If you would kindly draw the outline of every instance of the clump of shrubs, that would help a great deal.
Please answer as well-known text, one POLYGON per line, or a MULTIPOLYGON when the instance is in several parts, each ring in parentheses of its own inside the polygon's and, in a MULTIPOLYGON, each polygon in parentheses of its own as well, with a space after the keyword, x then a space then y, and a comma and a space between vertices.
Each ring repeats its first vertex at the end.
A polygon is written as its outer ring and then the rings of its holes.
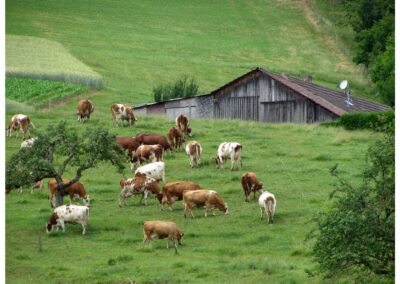
POLYGON ((198 91, 198 85, 193 77, 185 75, 180 78, 174 83, 162 83, 157 86, 153 88, 154 101, 157 102, 163 101, 175 98, 182 98, 191 97, 197 95, 198 91))

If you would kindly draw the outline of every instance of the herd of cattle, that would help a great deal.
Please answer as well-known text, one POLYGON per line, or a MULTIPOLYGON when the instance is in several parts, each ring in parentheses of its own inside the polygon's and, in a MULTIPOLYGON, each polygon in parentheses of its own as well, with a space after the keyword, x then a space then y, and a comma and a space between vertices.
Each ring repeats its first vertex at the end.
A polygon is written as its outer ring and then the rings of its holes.
MULTIPOLYGON (((123 207, 127 198, 134 195, 141 195, 141 203, 143 199, 146 205, 149 194, 153 194, 159 202, 162 211, 165 203, 173 211, 172 204, 177 200, 183 200, 184 210, 184 218, 188 213, 194 218, 193 208, 200 207, 205 209, 205 217, 207 217, 209 209, 214 216, 214 210, 218 209, 225 214, 229 214, 228 205, 216 191, 203 189, 195 182, 187 181, 165 182, 165 173, 164 152, 178 151, 184 147, 191 167, 199 166, 202 152, 202 147, 198 141, 191 141, 186 144, 186 139, 192 136, 192 130, 189 126, 189 119, 181 113, 176 119, 176 125, 168 130, 167 136, 150 133, 139 133, 134 137, 116 137, 116 143, 126 151, 131 164, 131 170, 136 169, 132 178, 120 180, 119 206, 123 207), (164 183, 161 191, 158 184, 159 180, 164 183), (141 166, 145 161, 150 163, 141 166)), ((84 235, 88 224, 90 198, 81 182, 77 181, 65 189, 63 194, 70 196, 70 204, 60 206, 55 208, 47 224, 47 233, 51 232, 55 228, 65 230, 65 223, 74 223, 82 225, 84 235), (83 200, 84 206, 71 204, 75 197, 83 200)), ((258 200, 262 218, 265 213, 268 218, 268 222, 272 224, 275 212, 276 200, 273 194, 264 190, 263 185, 258 179, 255 173, 247 172, 242 175, 241 182, 245 199, 247 203, 252 192, 254 200, 257 192, 261 193, 258 200)), ((176 247, 183 236, 176 223, 164 221, 145 221, 144 226, 144 245, 154 238, 167 238, 167 248, 171 240, 176 247)), ((239 170, 242 165, 241 159, 242 145, 236 142, 225 142, 219 145, 215 160, 217 168, 222 169, 227 159, 231 160, 231 169, 239 170)), ((123 104, 113 104, 111 108, 113 126, 118 126, 128 120, 129 125, 133 125, 137 120, 130 106, 123 104)), ((13 130, 20 130, 23 134, 24 140, 29 130, 29 126, 35 127, 27 115, 18 114, 13 116, 6 132, 10 137, 13 130)), ((93 103, 89 100, 81 100, 78 105, 78 110, 77 114, 79 122, 84 122, 89 119, 94 110, 93 103)), ((48 183, 50 205, 53 209, 56 205, 55 201, 58 185, 55 179, 51 179, 48 183)), ((21 147, 31 147, 35 142, 35 138, 31 138, 22 142, 21 147)), ((44 182, 40 181, 32 186, 32 188, 41 188, 44 182)), ((66 184, 69 180, 63 179, 66 184)))

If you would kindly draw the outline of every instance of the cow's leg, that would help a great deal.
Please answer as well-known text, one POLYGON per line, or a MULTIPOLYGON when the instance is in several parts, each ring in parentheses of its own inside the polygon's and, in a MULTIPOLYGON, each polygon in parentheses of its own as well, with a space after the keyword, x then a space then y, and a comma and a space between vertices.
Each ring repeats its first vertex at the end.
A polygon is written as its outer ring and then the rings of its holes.
POLYGON ((267 206, 264 207, 265 214, 268 218, 268 222, 270 217, 269 214, 269 213, 267 209, 267 206))
POLYGON ((213 207, 212 206, 211 211, 213 216, 216 216, 215 211, 214 213, 215 208, 213 207))
POLYGON ((186 219, 186 214, 188 207, 187 203, 184 203, 184 216, 186 219))
POLYGON ((146 189, 144 192, 144 203, 147 207, 147 201, 148 193, 149 193, 146 189))
POLYGON ((261 214, 260 219, 263 219, 263 208, 260 207, 260 210, 261 214))
POLYGON ((83 230, 82 234, 85 235, 86 235, 86 223, 84 222, 82 222, 82 226, 83 230))
POLYGON ((256 198, 256 194, 255 185, 253 184, 250 190, 250 195, 252 190, 253 192, 253 200, 257 199, 256 198))
POLYGON ((65 233, 65 225, 64 220, 60 220, 59 223, 61 226, 63 233, 65 233))
POLYGON ((143 196, 144 198, 144 193, 142 193, 141 196, 139 203, 140 204, 142 204, 143 196))
POLYGON ((207 214, 208 212, 207 213, 208 209, 207 204, 204 208, 205 208, 205 217, 206 217, 209 215, 207 214))
POLYGON ((167 244, 166 248, 169 249, 170 238, 168 236, 167 240, 167 244))

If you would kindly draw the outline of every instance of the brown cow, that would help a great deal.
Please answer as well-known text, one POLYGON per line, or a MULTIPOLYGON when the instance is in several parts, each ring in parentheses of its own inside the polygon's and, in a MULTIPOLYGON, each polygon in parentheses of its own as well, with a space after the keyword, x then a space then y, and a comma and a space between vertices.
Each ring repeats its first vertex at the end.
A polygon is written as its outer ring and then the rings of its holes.
POLYGON ((83 122, 89 119, 91 114, 92 113, 94 112, 94 108, 93 104, 90 100, 84 99, 86 100, 80 100, 78 104, 78 110, 77 114, 78 118, 78 121, 83 122))
POLYGON ((193 168, 194 164, 197 166, 199 165, 200 161, 200 157, 202 152, 202 148, 200 144, 196 141, 193 141, 186 145, 186 152, 189 157, 190 166, 193 168))
POLYGON ((132 109, 133 108, 126 104, 113 104, 111 108, 113 125, 115 125, 119 126, 120 121, 123 125, 123 121, 128 121, 129 125, 134 125, 135 121, 137 121, 137 119, 134 114, 132 109))
POLYGON ((163 210, 164 203, 167 203, 171 211, 173 210, 172 205, 175 200, 182 200, 183 196, 183 192, 189 190, 199 190, 200 186, 197 184, 193 182, 185 181, 176 181, 178 182, 174 182, 166 183, 163 187, 163 193, 161 209, 163 210))
POLYGON ((191 137, 192 136, 191 129, 189 126, 189 122, 187 117, 183 114, 180 114, 180 115, 176 117, 176 127, 180 129, 184 134, 191 137))
MULTIPOLYGON (((26 135, 29 131, 29 125, 32 125, 33 128, 35 128, 34 124, 33 124, 28 116, 23 114, 17 114, 12 117, 7 129, 6 128, 7 134, 7 136, 11 137, 13 129, 14 130, 15 130, 19 129, 23 134, 23 139, 25 139, 26 135)), ((18 137, 18 131, 16 136, 18 137)))
POLYGON ((129 137, 116 137, 116 143, 120 145, 123 149, 127 150, 129 159, 132 163, 132 161, 135 155, 135 152, 140 145, 135 138, 129 137))
POLYGON ((159 187, 155 179, 148 177, 144 174, 138 172, 133 178, 125 180, 126 179, 121 179, 120 184, 121 189, 120 196, 120 201, 119 206, 122 207, 125 205, 125 200, 132 195, 136 195, 141 194, 141 198, 139 202, 140 204, 144 198, 144 202, 147 206, 147 197, 150 192, 155 195, 161 205, 162 199, 162 195, 160 191, 159 187))
MULTIPOLYGON (((65 188, 65 189, 63 193, 63 196, 68 195, 70 196, 70 202, 71 204, 73 198, 80 198, 82 199, 85 206, 89 206, 90 202, 90 197, 86 192, 84 188, 83 184, 78 181, 65 188)), ((55 197, 57 193, 57 189, 58 185, 56 179, 50 179, 48 183, 48 187, 50 192, 49 198, 50 202, 52 208, 56 207, 55 201, 55 197)), ((71 180, 67 179, 63 179, 63 183, 65 184, 69 182, 71 180)))
POLYGON ((140 163, 141 164, 146 161, 155 162, 162 161, 163 159, 163 148, 158 144, 156 145, 141 145, 136 149, 135 154, 131 156, 131 169, 132 169, 140 163))
POLYGON ((195 190, 193 191, 186 191, 183 193, 184 211, 184 217, 186 218, 187 211, 189 211, 193 219, 194 215, 192 209, 194 207, 201 207, 205 208, 205 217, 207 217, 207 212, 210 208, 212 213, 215 217, 214 209, 217 208, 226 214, 229 214, 227 202, 225 204, 217 192, 212 190, 195 190))
POLYGON ((181 240, 184 235, 185 234, 181 233, 176 223, 167 221, 144 221, 144 235, 143 246, 149 243, 152 239, 156 238, 160 239, 167 238, 167 248, 169 248, 170 241, 173 241, 176 249, 178 242, 181 246, 181 240))
POLYGON ((185 140, 182 132, 179 128, 175 127, 171 127, 173 128, 170 128, 167 134, 167 135, 169 142, 174 149, 176 150, 180 150, 181 146, 185 143, 185 140))
POLYGON ((251 172, 247 172, 242 175, 241 182, 246 202, 249 202, 249 196, 253 191, 254 195, 254 199, 255 199, 256 191, 257 191, 261 194, 263 191, 263 183, 260 182, 257 177, 255 173, 251 172))
POLYGON ((164 151, 169 151, 170 153, 172 149, 173 150, 166 137, 162 135, 158 134, 146 133, 138 133, 135 137, 136 141, 140 144, 149 145, 154 145, 158 144, 161 145, 164 151))

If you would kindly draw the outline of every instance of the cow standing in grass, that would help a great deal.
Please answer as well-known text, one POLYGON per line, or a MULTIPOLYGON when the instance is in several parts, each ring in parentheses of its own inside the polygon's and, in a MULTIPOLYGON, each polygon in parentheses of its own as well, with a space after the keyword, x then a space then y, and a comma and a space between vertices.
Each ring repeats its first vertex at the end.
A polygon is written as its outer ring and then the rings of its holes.
POLYGON ((264 213, 268 216, 268 220, 270 224, 274 222, 273 217, 274 219, 276 205, 276 201, 275 196, 271 193, 266 191, 262 193, 259 198, 259 204, 261 212, 261 220, 263 217, 263 213, 264 213))
MULTIPOLYGON (((23 139, 25 139, 27 133, 29 133, 29 127, 31 124, 33 128, 35 128, 34 124, 33 124, 28 116, 23 114, 17 114, 12 117, 7 129, 6 130, 7 132, 7 136, 11 137, 12 133, 12 131, 17 130, 19 129, 23 134, 23 139)), ((18 131, 16 136, 18 137, 18 131)))
POLYGON ((94 111, 94 107, 93 104, 90 100, 84 99, 86 100, 80 100, 78 104, 78 113, 77 111, 78 121, 80 122, 84 122, 90 118, 91 113, 95 112, 94 111))
POLYGON ((158 144, 162 146, 163 150, 171 152, 173 150, 170 144, 165 136, 159 134, 149 133, 138 133, 135 137, 136 141, 140 144, 149 145, 154 145, 158 144))
POLYGON ((133 108, 128 105, 124 104, 113 104, 111 108, 113 125, 115 125, 119 126, 120 123, 123 124, 123 121, 128 121, 129 125, 134 125, 134 124, 137 120, 137 119, 134 114, 132 109, 133 108))
POLYGON ((135 171, 135 175, 139 173, 145 174, 147 176, 153 178, 157 181, 163 180, 161 181, 165 182, 165 166, 164 162, 153 162, 155 163, 150 163, 146 165, 140 167, 135 171))
POLYGON ((178 128, 177 127, 173 127, 171 128, 170 128, 167 134, 167 135, 169 142, 174 149, 179 151, 181 147, 185 142, 184 136, 182 131, 178 128))
POLYGON ((191 137, 192 135, 191 128, 189 127, 189 123, 188 118, 183 114, 181 114, 176 117, 176 127, 180 129, 183 133, 183 134, 188 136, 191 137))
POLYGON ((260 182, 257 177, 255 173, 251 172, 247 172, 242 175, 241 182, 245 198, 245 201, 248 202, 249 200, 249 195, 250 195, 252 191, 254 194, 253 199, 255 200, 256 191, 258 191, 261 195, 263 191, 263 183, 260 182))
POLYGON ((192 141, 186 145, 186 152, 189 157, 190 166, 193 168, 194 165, 198 166, 200 163, 200 157, 202 152, 202 148, 200 144, 196 141, 192 141))
POLYGON ((146 161, 155 162, 162 161, 163 159, 163 149, 161 145, 157 144, 158 145, 140 145, 136 150, 134 154, 135 155, 131 155, 131 169, 132 169, 140 163, 141 164, 146 161))
POLYGON ((232 160, 231 161, 231 171, 232 169, 233 171, 235 163, 236 165, 237 171, 239 168, 238 163, 242 168, 241 153, 242 149, 242 145, 236 142, 224 142, 219 145, 217 153, 217 157, 215 158, 216 164, 219 169, 223 168, 223 163, 228 159, 232 160))
MULTIPOLYGON (((70 203, 72 202, 73 198, 78 198, 83 200, 84 205, 89 206, 90 204, 90 197, 86 192, 84 187, 83 184, 78 181, 77 181, 64 189, 63 194, 63 196, 68 195, 69 195, 70 199, 70 203)), ((57 192, 58 184, 56 180, 57 179, 50 179, 48 183, 48 188, 50 193, 49 197, 50 203, 52 208, 56 207, 55 200, 55 199, 57 192)), ((71 180, 68 179, 63 179, 63 183, 66 184, 71 180)))
POLYGON ((144 221, 144 235, 143 246, 149 243, 154 239, 160 239, 167 238, 167 248, 169 248, 170 240, 174 242, 175 249, 177 249, 177 245, 180 244, 181 246, 181 241, 184 234, 180 232, 180 231, 176 223, 167 221, 144 221))
POLYGON ((47 234, 53 231, 54 227, 58 229, 60 226, 65 233, 65 223, 80 224, 82 225, 83 230, 82 234, 85 235, 86 233, 86 229, 88 225, 89 211, 89 207, 85 206, 75 205, 62 205, 56 208, 55 208, 47 224, 46 228, 47 234))
POLYGON ((176 181, 178 182, 174 182, 166 183, 163 187, 162 205, 161 208, 163 210, 164 203, 168 204, 170 210, 172 211, 172 205, 175 200, 182 200, 184 191, 196 190, 200 190, 200 186, 196 183, 187 181, 176 181))
POLYGON ((214 209, 218 209, 226 214, 229 214, 227 202, 225 204, 217 192, 212 190, 195 190, 193 191, 186 191, 183 193, 184 211, 184 216, 186 219, 186 213, 189 212, 194 219, 194 215, 192 209, 195 207, 200 207, 205 208, 205 217, 207 217, 207 212, 209 208, 215 217, 214 209))

